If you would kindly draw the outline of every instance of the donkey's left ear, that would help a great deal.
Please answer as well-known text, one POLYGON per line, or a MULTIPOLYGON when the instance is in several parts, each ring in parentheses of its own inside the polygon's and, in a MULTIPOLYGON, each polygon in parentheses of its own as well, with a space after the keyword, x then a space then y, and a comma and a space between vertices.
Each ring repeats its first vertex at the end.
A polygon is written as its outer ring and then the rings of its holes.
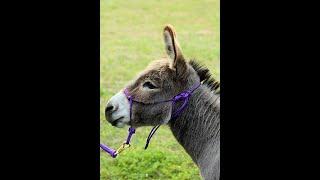
POLYGON ((177 70, 177 72, 181 72, 182 74, 186 68, 186 63, 184 58, 174 29, 172 25, 166 25, 163 32, 164 37, 165 47, 167 53, 170 58, 170 68, 177 70))

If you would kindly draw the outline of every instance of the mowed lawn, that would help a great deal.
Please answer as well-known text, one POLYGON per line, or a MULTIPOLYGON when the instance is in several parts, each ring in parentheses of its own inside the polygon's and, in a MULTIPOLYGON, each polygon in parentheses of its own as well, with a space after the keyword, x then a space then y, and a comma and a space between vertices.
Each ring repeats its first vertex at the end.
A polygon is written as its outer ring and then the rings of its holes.
MULTIPOLYGON (((201 0, 197 1, 191 0, 115 0, 101 0, 101 6, 100 10, 101 16, 101 33, 100 37, 101 41, 100 50, 101 71, 100 76, 100 141, 116 149, 126 138, 128 128, 116 128, 107 123, 104 116, 104 109, 107 101, 128 83, 153 60, 163 57, 165 53, 162 34, 162 30, 165 24, 170 23, 175 27, 184 55, 188 59, 195 58, 208 67, 217 79, 219 79, 220 51, 220 20, 219 0, 201 0)), ((133 136, 131 148, 124 152, 114 160, 107 154, 102 151, 100 153, 100 179, 200 179, 199 171, 185 151, 177 142, 167 126, 163 126, 156 133, 150 143, 148 150, 144 150, 145 142, 151 127, 138 128, 136 134, 133 136)))

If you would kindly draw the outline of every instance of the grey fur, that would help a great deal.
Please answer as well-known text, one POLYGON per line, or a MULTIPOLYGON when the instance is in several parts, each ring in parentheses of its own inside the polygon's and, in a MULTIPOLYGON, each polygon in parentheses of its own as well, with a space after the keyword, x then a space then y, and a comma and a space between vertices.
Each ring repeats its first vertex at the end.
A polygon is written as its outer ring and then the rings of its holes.
POLYGON ((206 180, 215 180, 219 179, 220 175, 220 95, 212 92, 208 87, 203 85, 195 91, 190 100, 188 106, 182 114, 178 118, 173 121, 169 121, 169 125, 174 135, 178 141, 183 147, 200 169, 202 177, 206 180))
MULTIPOLYGON (((140 75, 135 81, 126 87, 129 93, 135 100, 144 103, 133 103, 132 110, 132 116, 130 120, 129 125, 136 128, 142 126, 153 126, 161 124, 168 124, 173 134, 200 169, 202 177, 206 180, 217 180, 220 176, 220 96, 219 91, 220 86, 219 82, 212 78, 209 70, 194 61, 187 62, 184 58, 176 36, 175 31, 171 25, 167 25, 164 29, 164 36, 166 48, 169 58, 155 61, 144 71, 140 75), (173 108, 171 102, 163 103, 154 103, 172 98, 182 91, 189 89, 199 81, 203 84, 193 92, 187 107, 177 119, 170 120, 171 115, 182 103, 177 103, 173 108), (153 84, 155 88, 146 88, 144 83, 153 84)), ((121 121, 121 117, 119 120, 112 115, 117 114, 119 102, 109 101, 106 110, 106 118, 113 125, 117 126, 117 121, 121 121)))
MULTIPOLYGON (((169 76, 162 82, 166 82, 161 91, 156 93, 151 98, 151 92, 142 97, 140 92, 131 91, 134 97, 143 102, 147 102, 152 104, 134 104, 133 107, 133 117, 130 124, 135 127, 144 126, 154 126, 160 124, 168 124, 173 134, 177 140, 183 147, 200 169, 202 177, 206 180, 217 180, 220 176, 220 104, 219 83, 213 79, 210 75, 203 76, 202 72, 208 70, 204 66, 200 66, 195 61, 191 61, 186 65, 187 69, 184 74, 185 80, 181 83, 179 78, 175 80, 168 77, 175 77, 173 75, 169 76), (190 89, 193 85, 201 80, 202 84, 199 88, 195 90, 190 99, 187 107, 180 115, 177 119, 171 120, 168 122, 172 112, 176 110, 181 104, 177 103, 175 107, 172 107, 170 102, 162 104, 153 104, 151 102, 156 102, 173 97, 176 94, 184 90, 190 89)), ((143 84, 144 81, 138 82, 138 80, 129 87, 129 89, 135 89, 139 86, 135 84, 143 84)), ((164 77, 165 72, 171 74, 169 69, 161 74, 164 77)), ((146 74, 151 74, 149 70, 146 74)))

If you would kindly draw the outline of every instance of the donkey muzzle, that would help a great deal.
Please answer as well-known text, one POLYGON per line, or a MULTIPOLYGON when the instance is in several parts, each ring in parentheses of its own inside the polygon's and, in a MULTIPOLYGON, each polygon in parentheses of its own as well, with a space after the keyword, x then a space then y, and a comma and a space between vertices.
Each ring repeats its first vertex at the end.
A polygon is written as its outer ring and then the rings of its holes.
POLYGON ((110 99, 106 106, 105 111, 105 116, 108 122, 117 127, 123 127, 130 122, 130 105, 123 91, 120 91, 110 99))

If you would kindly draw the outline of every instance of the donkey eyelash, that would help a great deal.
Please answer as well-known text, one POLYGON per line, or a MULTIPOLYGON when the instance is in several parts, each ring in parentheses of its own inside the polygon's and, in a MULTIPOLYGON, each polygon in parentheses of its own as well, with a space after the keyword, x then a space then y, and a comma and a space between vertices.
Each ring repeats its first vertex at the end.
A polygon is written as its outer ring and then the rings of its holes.
POLYGON ((144 81, 143 87, 146 88, 153 89, 157 89, 157 87, 149 81, 145 82, 144 81))

